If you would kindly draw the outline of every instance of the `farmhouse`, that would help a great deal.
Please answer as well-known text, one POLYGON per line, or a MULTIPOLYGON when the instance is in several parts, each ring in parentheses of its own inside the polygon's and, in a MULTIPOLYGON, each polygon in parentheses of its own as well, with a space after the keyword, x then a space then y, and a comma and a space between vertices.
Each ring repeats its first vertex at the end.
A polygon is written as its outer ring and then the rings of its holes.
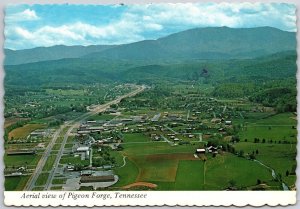
POLYGON ((209 146, 211 147, 207 147, 206 150, 210 153, 216 153, 217 154, 218 153, 217 148, 218 147, 209 146))
POLYGON ((199 154, 205 154, 206 150, 202 148, 196 149, 196 152, 194 153, 199 154))

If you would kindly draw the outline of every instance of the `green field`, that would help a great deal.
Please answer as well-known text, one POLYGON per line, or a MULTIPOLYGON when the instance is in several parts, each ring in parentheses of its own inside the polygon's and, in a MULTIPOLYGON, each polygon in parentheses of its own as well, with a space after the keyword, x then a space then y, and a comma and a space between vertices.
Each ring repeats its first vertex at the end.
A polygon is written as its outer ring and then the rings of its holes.
POLYGON ((94 115, 89 117, 88 120, 97 120, 95 121, 100 120, 111 120, 116 117, 115 115, 103 114, 101 115, 94 115))
POLYGON ((63 156, 60 160, 60 164, 66 164, 70 163, 74 165, 77 164, 85 165, 89 165, 89 160, 84 160, 82 161, 80 156, 76 157, 70 156, 71 157, 63 156))
POLYGON ((9 139, 18 139, 22 138, 23 139, 27 137, 30 133, 37 129, 45 128, 46 127, 45 124, 27 124, 22 127, 17 128, 13 130, 10 132, 9 133, 9 139))
POLYGON ((119 181, 112 187, 120 187, 125 186, 131 183, 135 182, 136 179, 139 173, 139 170, 135 163, 131 160, 127 158, 126 160, 126 164, 124 167, 120 168, 116 168, 115 171, 118 176, 119 176, 119 181))
POLYGON ((41 173, 38 178, 35 185, 37 186, 41 186, 45 185, 49 176, 49 173, 41 173))
POLYGON ((53 165, 56 159, 57 155, 49 155, 49 156, 43 168, 43 171, 50 171, 53 167, 53 165))
POLYGON ((190 161, 180 161, 177 170, 176 178, 174 186, 175 191, 176 190, 203 190, 204 188, 204 163, 201 161, 194 161, 188 160, 190 161))
POLYGON ((150 142, 151 140, 151 138, 141 133, 129 133, 131 134, 126 134, 122 135, 124 136, 124 143, 131 142, 150 142))
POLYGON ((246 126, 239 134, 242 140, 254 141, 254 138, 259 138, 262 142, 262 139, 269 140, 277 141, 277 142, 286 140, 286 141, 295 143, 297 140, 297 130, 293 127, 296 127, 297 121, 292 117, 296 117, 291 113, 285 113, 283 114, 279 114, 269 117, 262 119, 256 120, 255 122, 249 123, 246 126))
POLYGON ((63 178, 57 179, 54 178, 52 182, 52 184, 64 184, 65 183, 67 179, 61 179, 63 178))
POLYGON ((256 155, 256 159, 260 160, 261 162, 275 170, 275 172, 281 174, 284 181, 290 186, 294 184, 295 184, 295 176, 289 175, 287 178, 285 174, 286 174, 287 169, 291 174, 292 167, 297 164, 296 163, 295 159, 296 155, 296 144, 267 144, 246 142, 242 142, 235 145, 235 146, 237 150, 242 150, 246 153, 251 153, 254 151, 258 150, 258 154, 256 155))
POLYGON ((36 154, 37 155, 6 155, 5 153, 4 158, 4 162, 6 166, 16 166, 14 167, 22 166, 26 166, 26 163, 29 166, 33 166, 37 164, 41 156, 36 154))
POLYGON ((205 164, 205 189, 210 190, 224 190, 229 185, 229 181, 235 181, 237 188, 245 188, 251 186, 256 185, 258 179, 265 182, 272 180, 271 172, 264 167, 253 161, 247 160, 244 158, 238 157, 229 153, 224 155, 217 155, 217 157, 209 159, 205 164))
POLYGON ((29 176, 17 176, 13 177, 5 177, 5 191, 20 191, 24 189, 22 188, 24 188, 26 184, 29 179, 29 176))
POLYGON ((51 149, 54 150, 60 150, 62 144, 54 144, 53 148, 51 149))
POLYGON ((149 143, 144 143, 128 144, 124 144, 124 150, 123 152, 128 155, 140 155, 159 154, 178 153, 194 153, 197 148, 199 148, 199 146, 204 146, 200 143, 195 143, 195 145, 190 144, 188 145, 184 145, 170 146, 168 143, 164 142, 153 142, 149 143))

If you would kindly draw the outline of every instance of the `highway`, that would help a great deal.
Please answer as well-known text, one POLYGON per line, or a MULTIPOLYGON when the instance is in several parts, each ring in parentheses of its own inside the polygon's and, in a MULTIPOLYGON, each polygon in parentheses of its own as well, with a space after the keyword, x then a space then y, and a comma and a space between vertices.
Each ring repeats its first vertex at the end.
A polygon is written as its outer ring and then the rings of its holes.
POLYGON ((137 89, 129 93, 119 97, 114 100, 109 102, 105 104, 99 105, 94 108, 89 112, 82 115, 72 120, 67 122, 58 129, 54 134, 50 142, 40 160, 38 163, 36 168, 23 190, 26 191, 30 191, 33 189, 38 178, 41 173, 46 162, 58 137, 60 136, 62 131, 69 125, 71 125, 71 126, 67 131, 64 136, 64 139, 62 143, 58 154, 54 163, 54 165, 49 174, 44 190, 49 190, 51 187, 51 183, 53 179, 55 172, 57 168, 62 155, 63 155, 64 148, 67 141, 68 136, 75 127, 79 125, 81 121, 93 115, 103 112, 113 104, 118 104, 122 99, 134 96, 139 93, 145 90, 146 87, 144 85, 140 86, 136 85, 135 86, 137 89))

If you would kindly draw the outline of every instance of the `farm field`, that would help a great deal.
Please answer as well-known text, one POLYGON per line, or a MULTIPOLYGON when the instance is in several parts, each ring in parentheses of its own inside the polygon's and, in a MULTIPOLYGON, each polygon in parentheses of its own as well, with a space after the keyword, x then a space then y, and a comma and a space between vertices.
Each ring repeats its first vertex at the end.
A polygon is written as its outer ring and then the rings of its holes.
POLYGON ((28 119, 24 118, 5 118, 4 124, 4 128, 6 128, 20 121, 24 121, 28 119))
POLYGON ((279 114, 269 117, 262 119, 256 120, 255 122, 247 123, 247 124, 244 129, 239 134, 242 140, 246 139, 249 141, 253 141, 255 137, 256 138, 260 138, 260 140, 264 139, 269 141, 270 140, 276 141, 278 143, 279 141, 283 142, 285 140, 294 143, 296 143, 297 139, 296 137, 297 135, 297 131, 295 127, 296 127, 297 121, 293 119, 294 115, 291 113, 286 113, 284 114, 279 114))
POLYGON ((45 125, 43 124, 27 124, 22 127, 17 128, 15 129, 10 132, 9 133, 9 139, 18 139, 22 138, 23 139, 27 137, 31 132, 37 129, 40 129, 45 127, 45 125))
POLYGON ((124 134, 124 143, 137 142, 151 142, 151 138, 140 133, 133 133, 131 134, 124 134))
POLYGON ((289 173, 293 173, 296 167, 295 157, 296 155, 296 144, 277 144, 261 143, 241 142, 235 145, 237 150, 244 150, 245 153, 250 153, 254 151, 258 150, 258 154, 256 155, 256 159, 273 169, 282 176, 282 179, 290 186, 295 185, 295 175, 286 176, 286 171, 289 171, 289 173))
POLYGON ((233 181, 235 186, 239 188, 245 187, 246 188, 257 184, 257 179, 259 179, 263 182, 267 182, 272 180, 271 172, 262 166, 255 162, 229 154, 225 154, 223 155, 218 155, 216 158, 207 160, 205 163, 205 189, 212 190, 223 190, 229 186, 229 182, 233 181))
POLYGON ((24 156, 16 155, 9 155, 5 154, 4 157, 4 161, 5 165, 13 166, 17 167, 20 166, 26 166, 26 163, 29 166, 35 166, 38 162, 41 156, 36 154, 37 155, 22 155, 24 156))
POLYGON ((5 177, 5 183, 4 181, 5 190, 8 191, 19 191, 23 190, 23 189, 25 186, 29 178, 29 176, 18 176, 14 177, 5 177))

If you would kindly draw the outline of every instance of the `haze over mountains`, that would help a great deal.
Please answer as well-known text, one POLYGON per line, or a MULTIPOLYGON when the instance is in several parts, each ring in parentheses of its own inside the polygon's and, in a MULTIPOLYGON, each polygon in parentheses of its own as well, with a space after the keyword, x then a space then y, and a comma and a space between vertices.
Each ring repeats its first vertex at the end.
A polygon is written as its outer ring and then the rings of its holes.
POLYGON ((265 56, 279 52, 284 51, 296 50, 296 37, 294 32, 290 32, 282 31, 278 29, 269 27, 249 28, 244 28, 236 29, 225 27, 211 27, 207 28, 200 28, 192 29, 177 33, 155 40, 147 40, 128 44, 107 46, 109 45, 86 46, 64 46, 40 47, 32 49, 20 50, 13 50, 5 49, 5 65, 15 65, 36 62, 73 58, 69 61, 73 62, 75 58, 80 58, 75 62, 85 62, 99 60, 120 60, 137 61, 141 62, 146 61, 157 62, 170 60, 183 61, 191 60, 212 59, 222 60, 231 59, 247 59, 261 56, 265 56))

